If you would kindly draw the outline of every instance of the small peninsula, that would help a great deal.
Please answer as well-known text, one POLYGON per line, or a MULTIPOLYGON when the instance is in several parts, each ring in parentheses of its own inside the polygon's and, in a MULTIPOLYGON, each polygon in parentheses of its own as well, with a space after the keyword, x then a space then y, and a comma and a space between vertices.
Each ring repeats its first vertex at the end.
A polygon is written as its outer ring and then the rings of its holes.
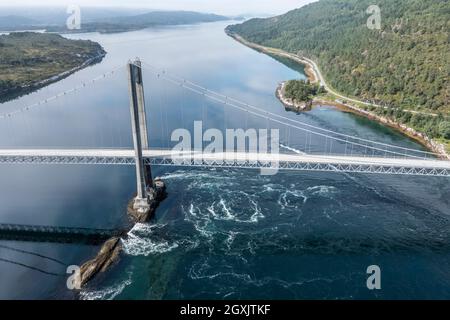
POLYGON ((5 101, 27 93, 68 76, 74 72, 94 63, 101 61, 106 53, 100 44, 87 40, 71 40, 56 34, 48 34, 29 32, 18 32, 0 36, 0 101, 5 101))
POLYGON ((316 83, 312 83, 308 80, 290 80, 280 84, 276 91, 277 96, 284 105, 287 110, 298 112, 303 111, 307 111, 311 110, 315 97, 319 95, 323 94, 327 91, 323 87, 316 83))

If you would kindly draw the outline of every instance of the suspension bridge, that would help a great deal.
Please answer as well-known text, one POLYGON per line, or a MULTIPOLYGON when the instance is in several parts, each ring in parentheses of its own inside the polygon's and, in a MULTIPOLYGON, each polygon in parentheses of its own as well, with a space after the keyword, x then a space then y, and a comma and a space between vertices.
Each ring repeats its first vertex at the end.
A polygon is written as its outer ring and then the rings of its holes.
MULTIPOLYGON (((0 164, 16 165, 33 164, 64 165, 122 165, 136 167, 137 195, 134 201, 134 208, 139 211, 148 210, 154 184, 151 172, 151 166, 167 166, 213 168, 271 169, 297 171, 317 171, 450 177, 450 161, 439 159, 439 155, 432 152, 376 141, 320 127, 293 117, 244 102, 140 61, 136 60, 127 64, 129 95, 129 114, 131 118, 131 131, 125 136, 131 136, 132 146, 124 147, 111 146, 107 148, 96 147, 82 148, 53 148, 19 147, 12 142, 6 147, 0 147, 0 164), (270 147, 263 150, 247 148, 248 141, 244 141, 243 148, 237 147, 231 150, 207 151, 203 150, 203 141, 201 150, 186 150, 174 152, 173 148, 168 147, 151 147, 147 117, 152 120, 159 116, 146 111, 143 77, 143 69, 149 72, 155 81, 159 82, 162 88, 170 86, 187 92, 215 106, 211 111, 206 111, 203 104, 200 117, 204 122, 208 116, 226 119, 230 117, 229 110, 236 112, 233 117, 243 119, 245 133, 256 122, 268 131, 274 127, 282 129, 279 145, 270 147)), ((67 241, 78 238, 89 239, 101 239, 105 236, 116 234, 116 230, 75 229, 42 227, 26 227, 19 225, 0 225, 0 238, 35 239, 39 234, 46 238, 67 241)), ((12 110, 0 115, 0 127, 10 125, 14 119, 37 109, 41 109, 51 102, 76 93, 114 74, 117 68, 92 80, 84 82, 76 87, 57 94, 39 102, 12 110)), ((161 111, 158 123, 166 136, 161 140, 170 139, 168 121, 161 111)), ((179 115, 184 118, 184 110, 182 105, 179 115)), ((172 108, 169 102, 163 109, 172 108)), ((119 133, 119 139, 124 137, 124 133, 119 133)), ((150 99, 150 105, 158 100, 150 99)), ((224 130, 230 125, 225 122, 224 130)), ((13 132, 11 142, 16 138, 13 132)))
MULTIPOLYGON (((283 170, 323 171, 395 174, 435 176, 449 176, 450 170, 450 161, 414 159, 351 156, 321 156, 302 154, 282 154, 239 152, 204 153, 200 151, 184 152, 174 152, 170 150, 143 150, 142 153, 144 165, 176 166, 187 167, 211 167, 255 169, 262 168, 275 168, 283 170)), ((136 165, 135 152, 131 150, 116 149, 94 150, 89 149, 81 150, 24 149, 13 149, 9 150, 0 150, 0 163, 17 164, 85 164, 108 165, 136 165)))

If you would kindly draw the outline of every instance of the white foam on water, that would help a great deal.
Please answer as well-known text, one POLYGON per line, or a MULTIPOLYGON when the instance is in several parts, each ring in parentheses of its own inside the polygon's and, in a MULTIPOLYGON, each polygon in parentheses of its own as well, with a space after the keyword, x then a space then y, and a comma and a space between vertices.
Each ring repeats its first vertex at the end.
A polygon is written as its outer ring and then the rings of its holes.
POLYGON ((188 172, 177 172, 168 174, 161 177, 161 179, 165 180, 176 179, 183 179, 193 177, 193 175, 191 172, 187 171, 188 172))
POLYGON ((215 211, 214 208, 215 202, 213 202, 207 209, 208 212, 215 218, 219 218, 219 217, 215 211))
POLYGON ((240 223, 257 223, 261 218, 265 218, 266 217, 262 214, 261 210, 256 201, 253 200, 248 194, 241 192, 242 193, 246 196, 247 196, 251 206, 254 210, 252 215, 247 219, 244 219, 237 217, 237 215, 233 213, 232 209, 229 206, 226 200, 222 198, 220 199, 219 203, 225 215, 219 216, 218 220, 223 220, 232 221, 240 223))
POLYGON ((210 280, 222 277, 230 277, 237 278, 246 282, 251 282, 252 280, 250 275, 245 273, 236 273, 232 271, 228 272, 208 272, 217 269, 216 267, 213 268, 206 263, 204 263, 199 267, 195 266, 195 265, 191 267, 188 273, 189 278, 195 280, 208 279, 210 280))
POLYGON ((299 204, 297 201, 292 200, 292 201, 288 199, 288 195, 294 198, 301 199, 303 205, 307 202, 308 198, 304 193, 303 191, 299 190, 287 190, 281 194, 280 195, 277 202, 279 206, 283 209, 288 208, 298 208, 299 204))
POLYGON ((255 210, 253 215, 251 216, 250 221, 251 222, 257 223, 259 220, 265 218, 265 217, 262 213, 260 208, 258 205, 254 200, 250 199, 251 202, 255 210))
POLYGON ((210 242, 213 238, 213 232, 210 231, 208 227, 211 222, 207 215, 203 215, 201 209, 197 207, 195 207, 193 203, 191 203, 188 210, 186 211, 185 211, 183 206, 182 209, 185 214, 185 220, 191 222, 196 230, 203 236, 207 238, 208 238, 210 242))
POLYGON ((332 196, 333 194, 337 193, 338 189, 337 190, 334 186, 318 185, 320 186, 316 186, 307 188, 307 191, 311 193, 313 195, 317 195, 321 196, 326 197, 332 196))
POLYGON ((237 292, 233 291, 228 293, 224 295, 223 295, 222 299, 226 299, 234 294, 237 294, 235 293, 237 292))
POLYGON ((222 198, 221 197, 219 202, 222 208, 224 213, 225 213, 225 217, 222 217, 222 219, 227 220, 235 220, 235 215, 233 215, 230 208, 228 208, 226 201, 222 198))
POLYGON ((237 232, 231 231, 228 233, 228 237, 225 239, 225 243, 229 250, 230 250, 233 243, 235 239, 237 234, 239 233, 237 232))
POLYGON ((184 220, 190 222, 198 233, 209 241, 212 241, 217 233, 223 233, 224 231, 218 223, 220 221, 231 223, 256 223, 265 217, 262 212, 262 211, 257 202, 246 194, 245 194, 248 198, 248 207, 243 210, 244 213, 249 213, 248 217, 243 218, 238 216, 228 200, 222 197, 220 197, 218 201, 214 201, 208 205, 209 204, 201 204, 205 206, 202 210, 201 206, 196 205, 191 202, 187 208, 183 206, 182 207, 184 214, 184 220), (249 210, 254 209, 249 212, 249 210))
POLYGON ((220 188, 221 192, 230 193, 233 189, 233 187, 237 184, 233 182, 228 180, 216 180, 212 182, 206 182, 201 179, 197 179, 199 180, 194 180, 190 182, 186 189, 189 190, 193 190, 197 189, 209 191, 216 189, 216 190, 220 188))
POLYGON ((230 177, 223 176, 219 175, 216 174, 218 173, 203 170, 199 171, 192 171, 194 170, 184 171, 180 170, 172 173, 169 173, 161 177, 163 180, 178 179, 186 179, 193 178, 197 180, 199 178, 213 179, 216 180, 230 179, 230 177))
POLYGON ((80 292, 80 296, 81 300, 113 300, 117 296, 122 293, 124 289, 132 283, 131 277, 132 273, 128 271, 128 279, 125 280, 119 283, 105 288, 100 290, 94 290, 90 291, 88 290, 84 290, 80 292))
POLYGON ((191 203, 189 207, 189 212, 192 216, 197 217, 197 213, 195 212, 193 203, 191 203))
POLYGON ((261 187, 263 188, 263 192, 273 192, 280 191, 280 189, 284 189, 284 187, 280 185, 271 183, 267 183, 269 184, 265 184, 261 187))
POLYGON ((156 241, 150 238, 152 231, 156 228, 164 227, 161 225, 136 224, 133 228, 128 234, 127 238, 121 240, 123 245, 124 251, 127 254, 133 256, 147 256, 152 254, 156 254, 168 252, 178 247, 178 242, 170 243, 164 240, 160 240, 156 241))

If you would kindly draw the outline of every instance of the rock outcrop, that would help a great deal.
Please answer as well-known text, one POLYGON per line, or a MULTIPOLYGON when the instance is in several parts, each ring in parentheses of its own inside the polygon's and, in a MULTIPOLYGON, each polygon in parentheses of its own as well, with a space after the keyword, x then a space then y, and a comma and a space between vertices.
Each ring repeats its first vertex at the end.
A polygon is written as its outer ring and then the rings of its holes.
POLYGON ((77 281, 76 285, 79 289, 88 282, 100 272, 105 272, 112 264, 118 260, 120 252, 122 248, 121 242, 119 237, 115 237, 105 242, 97 256, 93 259, 88 261, 81 266, 79 275, 77 281))
MULTIPOLYGON (((96 257, 93 259, 88 261, 81 266, 80 271, 75 283, 76 287, 80 288, 84 286, 98 274, 104 272, 118 260, 122 249, 121 238, 119 237, 113 237, 104 243, 96 257)), ((154 186, 148 190, 148 199, 150 206, 149 210, 143 213, 133 209, 133 202, 132 200, 128 206, 128 212, 134 223, 140 223, 147 222, 153 215, 160 203, 166 196, 166 188, 164 182, 159 178, 154 179, 154 186)), ((128 232, 124 232, 125 235, 128 232)))

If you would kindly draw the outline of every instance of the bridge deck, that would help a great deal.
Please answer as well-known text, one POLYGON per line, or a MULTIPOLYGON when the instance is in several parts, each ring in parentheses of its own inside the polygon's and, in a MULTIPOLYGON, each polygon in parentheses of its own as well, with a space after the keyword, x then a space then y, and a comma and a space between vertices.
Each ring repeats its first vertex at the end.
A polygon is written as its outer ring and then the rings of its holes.
MULTIPOLYGON (((298 154, 278 154, 235 152, 214 153, 206 154, 195 152, 174 153, 170 150, 152 150, 143 150, 143 155, 148 163, 155 165, 205 166, 214 167, 236 167, 249 168, 276 167, 280 169, 297 170, 362 172, 371 172, 397 174, 408 174, 427 175, 450 176, 450 161, 431 159, 391 158, 352 156, 337 156, 298 154)), ((129 149, 4 149, 0 151, 0 163, 24 163, 47 164, 95 164, 128 165, 134 165, 134 151, 129 149)))

